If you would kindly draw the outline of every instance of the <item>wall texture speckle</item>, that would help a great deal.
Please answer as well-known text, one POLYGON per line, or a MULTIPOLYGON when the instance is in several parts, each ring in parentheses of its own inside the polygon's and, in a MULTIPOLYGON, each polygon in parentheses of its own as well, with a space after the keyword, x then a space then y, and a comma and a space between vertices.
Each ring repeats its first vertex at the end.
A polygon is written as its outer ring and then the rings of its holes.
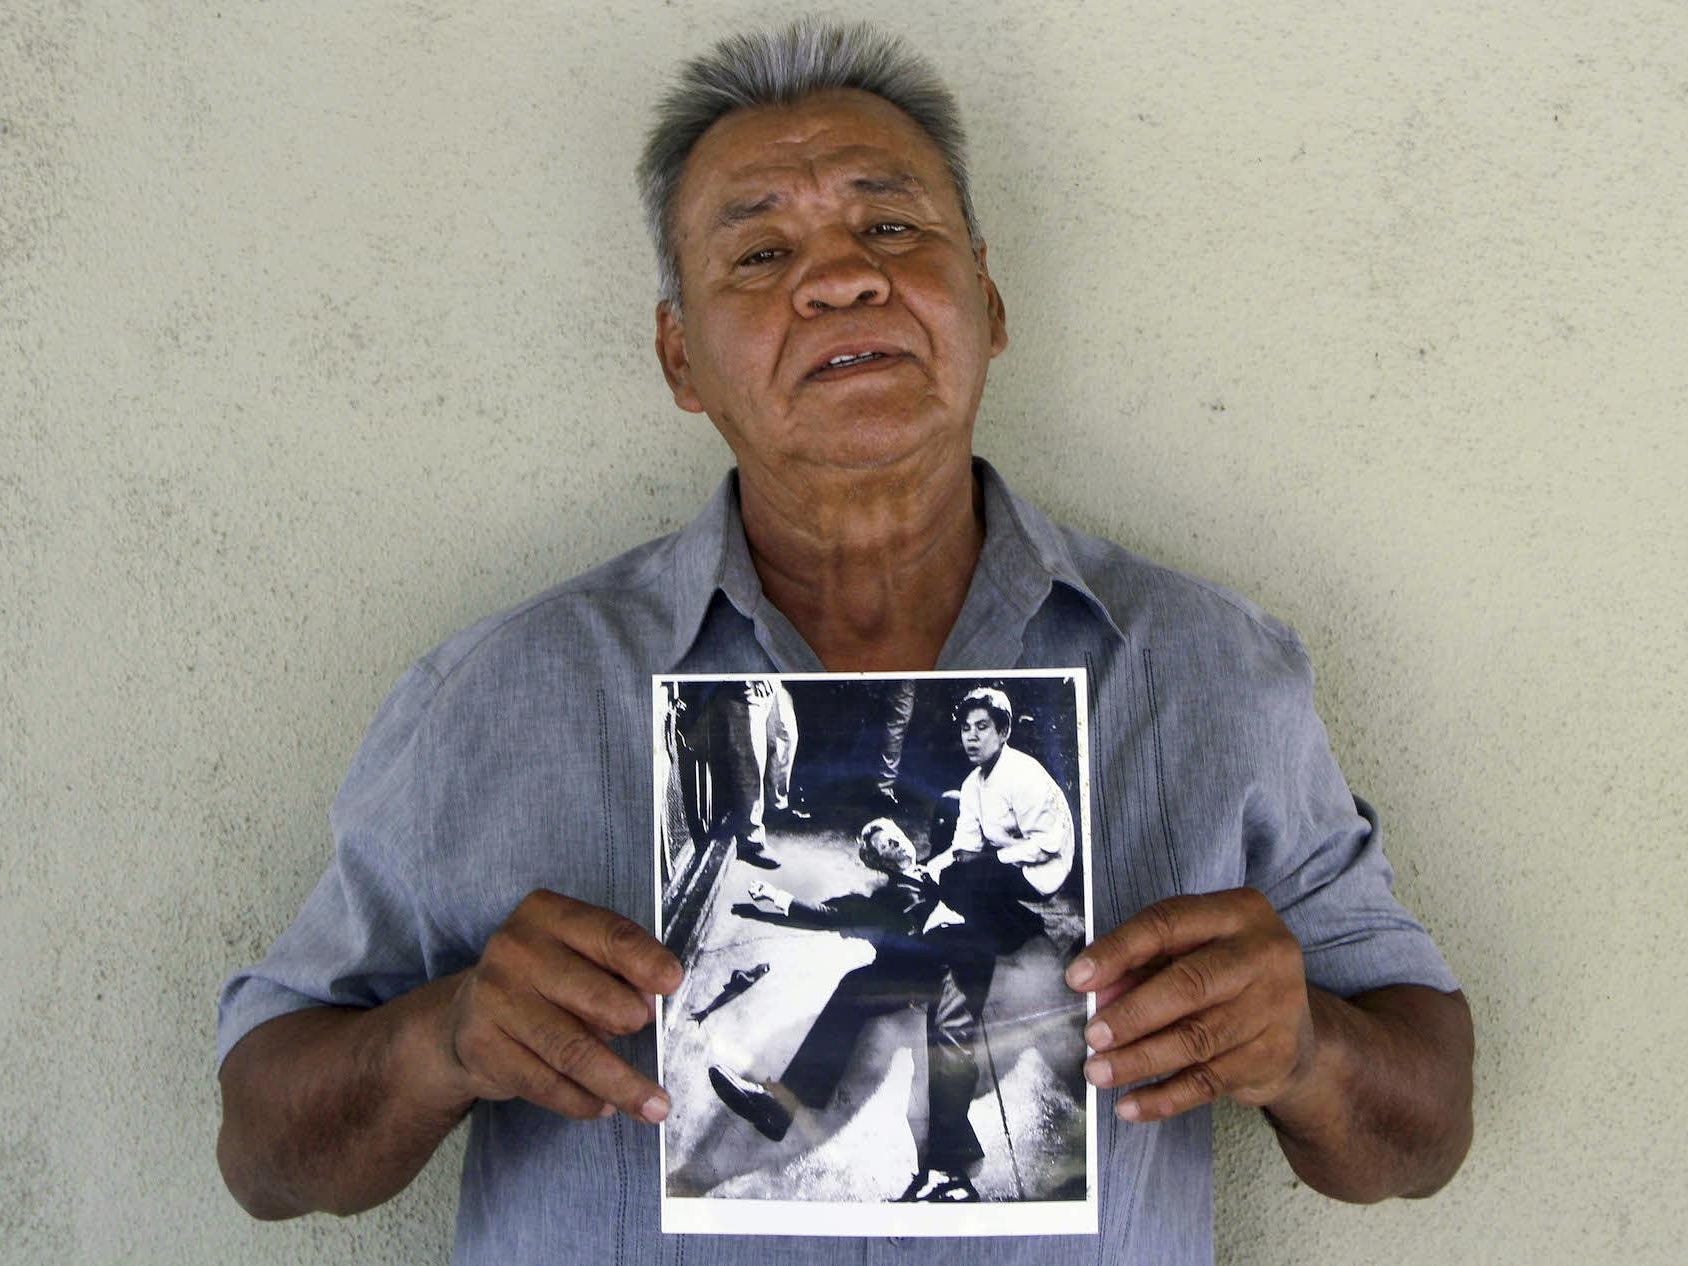
MULTIPOLYGON (((1349 779, 1383 809, 1402 889, 1465 980, 1479 1026, 1477 1142, 1462 1176, 1433 1202, 1348 1209, 1300 1189, 1250 1113, 1219 1115, 1218 1238, 1223 1263, 1676 1262, 1688 1163, 1680 1054, 1688 1045, 1688 737, 1688 513, 1688 27, 1680 3, 1197 4, 940 2, 865 10, 931 52, 958 90, 973 132, 977 195, 1014 337, 987 390, 977 446, 1061 518, 1247 591, 1303 630, 1321 670, 1320 703, 1349 779)), ((285 925, 328 856, 324 811, 367 720, 406 662, 455 628, 689 518, 727 464, 709 425, 672 408, 649 347, 653 289, 630 170, 662 73, 713 32, 789 11, 726 0, 621 3, 113 4, 10 0, 0 9, 0 1027, 0 1263, 413 1263, 448 1257, 457 1142, 396 1202, 362 1218, 260 1226, 241 1215, 217 1178, 211 1028, 216 984, 285 925)))

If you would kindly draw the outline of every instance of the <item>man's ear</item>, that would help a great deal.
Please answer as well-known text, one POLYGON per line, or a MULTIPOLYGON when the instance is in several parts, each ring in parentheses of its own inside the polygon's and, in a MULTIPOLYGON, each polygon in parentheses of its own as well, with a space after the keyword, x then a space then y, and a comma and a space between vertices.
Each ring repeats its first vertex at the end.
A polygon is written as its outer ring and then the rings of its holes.
POLYGON ((656 332, 655 347, 665 377, 677 406, 686 412, 699 413, 704 412, 702 403, 692 386, 690 368, 686 353, 683 322, 676 316, 668 300, 658 302, 656 310, 656 332))
POLYGON ((989 273, 986 261, 987 249, 985 242, 979 242, 974 251, 979 279, 984 289, 991 327, 990 353, 993 358, 1006 349, 1008 342, 1005 305, 999 290, 989 273))

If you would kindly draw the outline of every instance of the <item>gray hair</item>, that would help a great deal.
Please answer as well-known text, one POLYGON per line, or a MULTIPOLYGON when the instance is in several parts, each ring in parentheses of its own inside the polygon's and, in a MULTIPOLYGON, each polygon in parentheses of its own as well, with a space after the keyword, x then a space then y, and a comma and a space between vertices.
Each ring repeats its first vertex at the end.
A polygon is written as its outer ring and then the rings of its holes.
POLYGON ((941 154, 956 189, 968 234, 976 249, 981 239, 968 185, 964 135, 955 99, 930 65, 897 38, 880 33, 867 24, 836 25, 803 18, 782 29, 730 36, 682 66, 677 83, 662 97, 637 170, 640 195, 657 256, 660 297, 679 312, 681 295, 673 206, 686 161, 698 140, 723 116, 742 107, 793 105, 814 94, 834 89, 856 89, 875 94, 901 109, 923 130, 941 154))

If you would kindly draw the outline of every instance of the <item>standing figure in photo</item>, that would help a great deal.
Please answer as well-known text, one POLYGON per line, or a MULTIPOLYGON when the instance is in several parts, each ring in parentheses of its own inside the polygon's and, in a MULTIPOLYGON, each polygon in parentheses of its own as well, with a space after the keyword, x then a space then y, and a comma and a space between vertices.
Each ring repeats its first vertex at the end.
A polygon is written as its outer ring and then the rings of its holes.
POLYGON ((908 679, 894 679, 881 684, 875 693, 883 709, 877 728, 878 747, 874 775, 874 790, 885 805, 893 807, 900 803, 896 790, 907 733, 914 712, 915 683, 908 679))
POLYGON ((1010 953, 1043 928, 1043 921, 1023 903, 1043 903, 1061 887, 1072 869, 1075 841, 1072 815, 1065 793, 1037 759, 1008 745, 1013 716, 1010 698, 1000 688, 982 687, 969 692, 955 710, 964 751, 973 768, 961 786, 953 841, 948 850, 931 858, 928 865, 939 881, 943 900, 971 924, 993 929, 1001 953, 1010 953))
POLYGON ((734 797, 734 829, 739 859, 764 868, 776 868, 779 863, 767 855, 766 819, 770 809, 776 814, 792 814, 791 777, 798 739, 795 710, 789 691, 775 678, 760 677, 746 680, 724 694, 728 774, 734 797))
POLYGON ((859 856, 864 864, 887 877, 876 889, 807 903, 765 883, 751 885, 752 904, 734 906, 734 913, 818 929, 853 930, 867 936, 875 946, 874 960, 843 975, 782 1074, 767 1086, 720 1066, 710 1068, 710 1082, 725 1105, 771 1140, 783 1140, 793 1120, 795 1104, 818 1110, 830 1105, 868 1021, 914 1004, 925 1004, 928 1060, 929 1128, 917 1172, 900 1199, 936 1202, 966 1202, 980 1199, 968 1175, 985 1154, 967 1117, 979 1076, 973 1047, 995 965, 994 937, 941 907, 938 886, 927 868, 917 863, 914 847, 895 823, 880 817, 861 828, 859 856))

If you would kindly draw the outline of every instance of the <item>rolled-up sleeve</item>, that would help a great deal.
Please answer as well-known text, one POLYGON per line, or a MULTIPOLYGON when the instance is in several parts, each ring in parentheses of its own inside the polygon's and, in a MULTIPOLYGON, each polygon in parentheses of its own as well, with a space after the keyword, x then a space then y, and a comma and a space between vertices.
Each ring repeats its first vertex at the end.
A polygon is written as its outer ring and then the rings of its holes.
POLYGON ((1392 984, 1421 984, 1447 992, 1459 984, 1423 926, 1393 895, 1393 871, 1384 853, 1376 812, 1353 795, 1332 754, 1325 728, 1314 710, 1312 669, 1298 641, 1283 646, 1284 657, 1264 708, 1257 717, 1268 775, 1255 782, 1244 810, 1247 882, 1264 893, 1301 943, 1309 982, 1343 997, 1392 984))
POLYGON ((410 990, 435 975, 445 945, 427 909, 417 860, 425 855, 433 816, 428 810, 428 709, 439 682, 430 668, 420 663, 404 675, 375 717, 331 809, 330 821, 335 841, 334 857, 298 914, 259 963, 234 973, 224 984, 218 1002, 217 1057, 219 1064, 243 1037, 260 1024, 287 1013, 318 1006, 372 1007, 410 990))
POLYGON ((1018 865, 1036 864, 1070 851, 1072 840, 1071 816, 1061 790, 1040 766, 1007 790, 1020 838, 999 847, 998 856, 1002 861, 1018 865))

